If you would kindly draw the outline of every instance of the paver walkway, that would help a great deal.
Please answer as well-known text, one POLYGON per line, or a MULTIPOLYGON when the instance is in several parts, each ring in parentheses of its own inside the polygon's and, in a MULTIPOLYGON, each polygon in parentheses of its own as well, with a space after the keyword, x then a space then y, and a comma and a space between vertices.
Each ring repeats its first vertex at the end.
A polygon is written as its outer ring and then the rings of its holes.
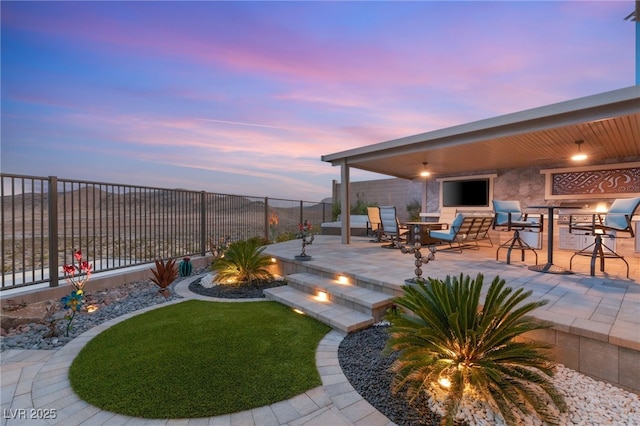
POLYGON ((280 425, 303 426, 344 426, 348 425, 381 426, 393 424, 359 395, 348 382, 339 365, 337 353, 338 346, 344 335, 336 331, 329 332, 321 341, 316 352, 316 364, 323 384, 296 397, 271 405, 237 413, 208 418, 188 419, 154 420, 129 417, 101 410, 80 399, 71 389, 67 374, 72 361, 88 341, 104 330, 135 315, 189 299, 195 299, 215 301, 216 299, 194 294, 188 290, 188 284, 194 280, 184 280, 176 285, 176 292, 185 298, 140 310, 133 313, 124 315, 95 327, 79 336, 58 350, 8 350, 1 353, 0 368, 1 385, 2 425, 12 426, 21 425, 35 426, 42 425, 154 425, 265 426, 280 425))

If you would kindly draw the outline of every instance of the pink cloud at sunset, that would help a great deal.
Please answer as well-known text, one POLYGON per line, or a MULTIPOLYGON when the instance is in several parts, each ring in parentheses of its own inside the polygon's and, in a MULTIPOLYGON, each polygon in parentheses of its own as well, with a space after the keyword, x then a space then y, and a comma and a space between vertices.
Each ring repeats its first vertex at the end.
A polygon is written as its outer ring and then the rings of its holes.
MULTIPOLYGON (((3 173, 38 175, 274 197, 319 200, 330 195, 332 179, 339 180, 339 170, 319 160, 321 155, 634 85, 635 25, 623 20, 633 9, 634 1, 327 2, 0 2, 1 7, 2 65, 0 165, 3 173)), ((355 180, 382 176, 353 171, 355 180)))

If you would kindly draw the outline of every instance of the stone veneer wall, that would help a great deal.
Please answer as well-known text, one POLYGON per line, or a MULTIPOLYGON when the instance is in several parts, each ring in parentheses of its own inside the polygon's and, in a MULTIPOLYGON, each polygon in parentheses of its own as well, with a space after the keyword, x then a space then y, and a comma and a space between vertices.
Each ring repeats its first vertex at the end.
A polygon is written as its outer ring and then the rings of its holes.
MULTIPOLYGON (((428 180, 427 191, 427 212, 434 213, 439 212, 439 199, 440 183, 435 180, 439 178, 462 176, 472 176, 476 174, 497 174, 494 183, 493 198, 500 200, 519 200, 522 206, 541 204, 546 204, 545 195, 545 175, 540 173, 542 169, 549 169, 559 166, 545 166, 502 170, 498 171, 484 171, 471 174, 438 176, 428 180)), ((351 182, 351 201, 353 205, 359 200, 368 203, 378 203, 378 205, 395 205, 400 221, 407 220, 408 216, 406 206, 410 203, 416 201, 421 202, 423 181, 417 179, 413 181, 395 178, 356 182, 351 182)), ((592 200, 566 198, 560 202, 565 203, 574 203, 580 205, 588 205, 600 200, 596 198, 592 200)), ((340 183, 333 183, 333 200, 340 200, 340 183)), ((621 159, 621 161, 637 161, 637 159, 621 159)))

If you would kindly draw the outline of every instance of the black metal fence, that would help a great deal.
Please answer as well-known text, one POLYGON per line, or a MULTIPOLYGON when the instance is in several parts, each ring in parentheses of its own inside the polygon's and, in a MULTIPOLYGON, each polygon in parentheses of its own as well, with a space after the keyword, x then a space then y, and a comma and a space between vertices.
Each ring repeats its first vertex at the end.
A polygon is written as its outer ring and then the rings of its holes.
POLYGON ((211 244, 226 238, 235 241, 258 236, 273 241, 294 237, 302 220, 309 220, 318 231, 321 223, 332 220, 332 205, 328 203, 223 194, 177 189, 170 189, 33 176, 1 174, 1 224, 2 278, 0 290, 46 282, 55 287, 62 276, 61 265, 74 263, 73 250, 81 250, 84 258, 89 260, 95 272, 117 269, 150 262, 159 258, 167 259, 195 255, 205 255, 211 244))

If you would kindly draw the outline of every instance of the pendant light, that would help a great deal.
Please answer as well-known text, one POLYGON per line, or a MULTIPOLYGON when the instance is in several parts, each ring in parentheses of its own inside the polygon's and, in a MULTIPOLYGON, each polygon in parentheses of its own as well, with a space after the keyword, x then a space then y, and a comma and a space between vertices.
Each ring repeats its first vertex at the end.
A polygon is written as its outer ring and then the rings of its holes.
POLYGON ((422 162, 424 170, 420 173, 421 178, 422 177, 427 177, 431 174, 430 173, 427 169, 427 162, 422 162))
POLYGON ((586 154, 581 152, 581 145, 585 142, 582 140, 578 140, 574 142, 578 147, 578 149, 577 153, 572 156, 570 160, 577 161, 583 161, 587 159, 587 155, 586 154))

